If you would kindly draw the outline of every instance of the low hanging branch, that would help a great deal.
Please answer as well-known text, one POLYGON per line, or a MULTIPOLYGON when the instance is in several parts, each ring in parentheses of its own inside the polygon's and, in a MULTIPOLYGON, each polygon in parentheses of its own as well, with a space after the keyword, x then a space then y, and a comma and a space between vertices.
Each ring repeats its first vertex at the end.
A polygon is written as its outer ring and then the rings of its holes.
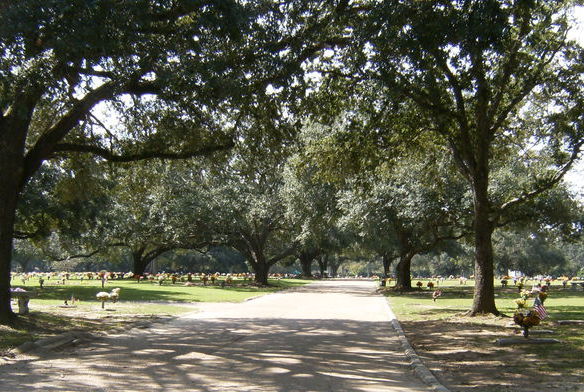
POLYGON ((118 242, 114 243, 108 244, 102 247, 89 251, 86 253, 82 253, 70 255, 68 255, 64 257, 54 257, 50 256, 53 261, 64 261, 72 259, 81 258, 89 258, 99 253, 105 249, 106 248, 111 247, 126 246, 126 244, 122 242, 118 242))
POLYGON ((108 161, 115 162, 128 162, 144 160, 156 158, 165 159, 185 159, 193 157, 210 155, 216 152, 228 150, 235 146, 234 142, 230 140, 224 144, 208 146, 196 150, 179 152, 157 151, 143 151, 138 153, 128 154, 117 154, 100 146, 96 146, 68 143, 61 143, 55 146, 55 152, 74 152, 89 153, 103 158, 108 161))
POLYGON ((89 258, 93 256, 101 251, 101 249, 98 249, 85 254, 79 254, 69 255, 63 258, 52 258, 54 262, 55 261, 66 261, 71 259, 84 258, 89 258))

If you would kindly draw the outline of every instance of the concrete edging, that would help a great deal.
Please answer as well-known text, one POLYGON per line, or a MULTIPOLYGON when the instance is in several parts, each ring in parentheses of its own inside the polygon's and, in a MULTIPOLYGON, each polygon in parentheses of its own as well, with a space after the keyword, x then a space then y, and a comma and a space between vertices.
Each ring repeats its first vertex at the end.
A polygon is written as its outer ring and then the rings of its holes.
POLYGON ((410 361, 410 365, 416 375, 434 391, 439 392, 452 392, 442 384, 441 384, 431 371, 426 367, 409 342, 388 301, 387 297, 384 298, 391 321, 393 327, 397 334, 401 344, 406 354, 410 361))

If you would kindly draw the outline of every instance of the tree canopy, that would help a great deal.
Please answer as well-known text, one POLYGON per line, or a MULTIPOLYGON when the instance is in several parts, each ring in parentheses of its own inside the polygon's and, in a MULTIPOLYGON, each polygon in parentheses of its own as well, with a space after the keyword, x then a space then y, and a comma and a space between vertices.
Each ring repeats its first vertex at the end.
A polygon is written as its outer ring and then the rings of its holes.
POLYGON ((423 253, 439 240, 470 235, 474 246, 475 297, 471 313, 498 313, 494 299, 495 239, 500 230, 545 231, 574 239, 579 233, 579 204, 561 187, 562 179, 580 155, 583 143, 583 47, 568 39, 572 1, 463 0, 387 2, 369 1, 195 1, 27 0, 0 5, 0 320, 10 319, 10 272, 14 238, 39 240, 57 232, 86 243, 91 238, 126 244, 141 261, 168 249, 205 243, 238 248, 256 272, 259 283, 265 284, 270 266, 297 251, 305 258, 336 251, 350 236, 383 256, 423 253), (160 161, 116 168, 110 165, 156 159, 160 161))

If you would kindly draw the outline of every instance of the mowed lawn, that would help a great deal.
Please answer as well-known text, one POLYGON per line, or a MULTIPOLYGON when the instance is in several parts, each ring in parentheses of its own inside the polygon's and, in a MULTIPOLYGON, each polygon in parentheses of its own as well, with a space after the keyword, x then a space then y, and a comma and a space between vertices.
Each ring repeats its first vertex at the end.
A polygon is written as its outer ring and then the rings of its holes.
MULTIPOLYGON (((467 311, 471 308, 474 289, 474 281, 469 280, 465 285, 461 285, 458 281, 448 280, 440 283, 432 289, 427 289, 427 284, 430 280, 424 279, 422 288, 408 293, 399 293, 388 291, 392 308, 401 320, 420 320, 430 318, 444 319, 467 311), (442 295, 433 302, 432 293, 436 290, 442 291, 442 295)), ((570 319, 584 319, 584 290, 572 290, 569 285, 565 289, 559 282, 555 282, 550 287, 549 296, 545 303, 546 309, 550 317, 548 321, 570 319)), ((512 316, 517 308, 515 300, 519 298, 519 289, 512 284, 504 289, 500 284, 496 284, 495 302, 498 310, 504 314, 512 316)), ((524 285, 524 289, 530 290, 538 281, 529 281, 524 285)), ((533 298, 527 301, 528 305, 533 304, 533 298)), ((436 279, 431 281, 436 283, 436 279)))
MULTIPOLYGON (((474 282, 468 281, 465 286, 456 281, 446 281, 431 289, 427 288, 427 280, 422 280, 423 288, 405 293, 386 291, 389 302, 414 348, 443 383, 456 392, 479 387, 483 391, 508 391, 521 390, 522 385, 537 383, 542 386, 542 390, 573 390, 584 381, 584 325, 559 325, 559 320, 584 320, 584 291, 572 289, 569 284, 565 289, 559 282, 554 282, 550 288, 545 304, 549 316, 539 326, 532 328, 531 338, 554 338, 562 342, 554 344, 523 344, 504 347, 497 344, 499 338, 523 337, 513 326, 513 315, 516 309, 515 299, 519 298, 519 289, 512 284, 506 288, 496 285, 496 306, 503 316, 497 317, 490 315, 471 317, 464 315, 472 306, 474 282), (432 292, 439 288, 443 293, 436 301, 432 301, 432 292), (536 330, 552 330, 551 334, 538 335, 536 330)), ((537 281, 527 281, 524 288, 530 290, 537 281)), ((531 297, 526 303, 530 308, 534 301, 531 297)))
POLYGON ((156 282, 129 280, 116 280, 108 281, 103 289, 101 280, 68 280, 62 285, 58 279, 49 280, 45 279, 42 290, 37 279, 33 278, 23 283, 17 279, 12 282, 12 287, 19 287, 32 292, 34 298, 30 303, 47 305, 62 304, 73 297, 83 302, 97 302, 96 294, 101 291, 109 292, 115 288, 120 288, 120 302, 183 302, 187 303, 200 302, 240 302, 252 297, 308 283, 308 280, 292 279, 270 280, 270 287, 258 287, 247 284, 240 280, 235 280, 232 286, 227 285, 223 287, 218 284, 209 284, 205 286, 200 283, 190 286, 182 282, 173 283, 166 281, 162 286, 156 282))

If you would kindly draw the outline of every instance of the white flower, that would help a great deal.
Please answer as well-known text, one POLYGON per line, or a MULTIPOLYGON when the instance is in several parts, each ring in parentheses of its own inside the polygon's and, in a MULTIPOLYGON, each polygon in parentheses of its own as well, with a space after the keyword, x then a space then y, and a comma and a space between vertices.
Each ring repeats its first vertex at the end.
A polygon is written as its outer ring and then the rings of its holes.
POLYGON ((101 301, 106 301, 110 299, 110 293, 104 292, 99 292, 96 294, 96 298, 101 301))

